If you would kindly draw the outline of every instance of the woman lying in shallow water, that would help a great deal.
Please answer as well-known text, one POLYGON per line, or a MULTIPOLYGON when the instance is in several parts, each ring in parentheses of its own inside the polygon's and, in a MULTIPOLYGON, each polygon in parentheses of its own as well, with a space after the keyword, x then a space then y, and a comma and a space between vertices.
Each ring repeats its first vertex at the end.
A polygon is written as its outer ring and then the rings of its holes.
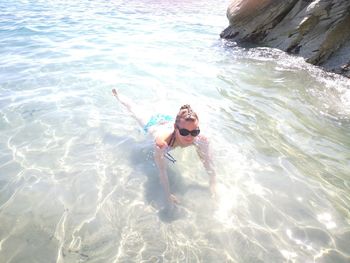
POLYGON ((192 145, 196 147, 197 152, 209 176, 209 183, 212 196, 215 197, 216 193, 215 189, 216 181, 216 175, 210 153, 209 148, 209 141, 204 135, 200 134, 199 120, 197 115, 188 104, 181 107, 175 119, 171 116, 158 114, 151 117, 149 120, 142 118, 142 113, 138 112, 136 107, 126 98, 117 93, 117 91, 113 88, 112 93, 133 115, 146 132, 148 132, 152 134, 155 140, 155 152, 154 157, 160 173, 160 180, 164 190, 167 199, 170 204, 178 203, 177 198, 171 193, 168 180, 166 159, 172 162, 177 162, 170 154, 169 151, 177 147, 187 147, 192 145))

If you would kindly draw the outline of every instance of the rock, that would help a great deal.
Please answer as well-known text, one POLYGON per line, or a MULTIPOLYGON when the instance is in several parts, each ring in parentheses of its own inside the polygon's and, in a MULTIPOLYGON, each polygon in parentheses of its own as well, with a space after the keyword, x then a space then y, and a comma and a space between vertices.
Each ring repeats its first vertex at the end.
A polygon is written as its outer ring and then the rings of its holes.
POLYGON ((239 44, 251 44, 278 48, 292 54, 296 54, 305 58, 307 62, 324 67, 327 70, 335 72, 350 77, 350 0, 232 0, 226 13, 230 24, 221 34, 221 38, 231 39, 239 44))

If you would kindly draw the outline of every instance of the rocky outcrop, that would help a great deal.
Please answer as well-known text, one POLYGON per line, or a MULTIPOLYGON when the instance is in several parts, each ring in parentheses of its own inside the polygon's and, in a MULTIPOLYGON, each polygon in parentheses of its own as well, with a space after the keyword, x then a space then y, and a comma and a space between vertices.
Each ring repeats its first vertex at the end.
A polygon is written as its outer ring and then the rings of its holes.
POLYGON ((229 26, 221 33, 221 37, 227 39, 231 39, 239 44, 250 43, 277 48, 303 57, 312 64, 321 66, 328 70, 350 77, 350 0, 232 0, 227 11, 227 16, 229 20, 229 26))

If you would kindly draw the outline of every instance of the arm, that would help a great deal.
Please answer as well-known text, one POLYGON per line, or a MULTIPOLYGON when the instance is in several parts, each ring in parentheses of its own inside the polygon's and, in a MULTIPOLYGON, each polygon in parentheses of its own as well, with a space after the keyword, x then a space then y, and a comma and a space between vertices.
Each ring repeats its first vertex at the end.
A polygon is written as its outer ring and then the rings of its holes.
POLYGON ((216 197, 216 174, 211 154, 209 140, 204 136, 200 136, 198 145, 196 143, 197 148, 197 152, 209 176, 209 180, 210 190, 213 197, 216 197))
POLYGON ((173 203, 178 203, 178 201, 174 195, 170 192, 169 182, 168 178, 167 169, 166 163, 164 155, 166 152, 167 145, 165 141, 163 145, 156 144, 154 158, 156 163, 159 170, 159 174, 161 183, 168 202, 172 204, 173 203))
POLYGON ((170 190, 169 186, 168 177, 166 169, 166 164, 164 158, 165 149, 163 146, 162 148, 156 145, 155 148, 155 153, 154 155, 155 161, 159 170, 159 174, 161 183, 164 190, 165 196, 166 194, 167 199, 170 199, 170 190))

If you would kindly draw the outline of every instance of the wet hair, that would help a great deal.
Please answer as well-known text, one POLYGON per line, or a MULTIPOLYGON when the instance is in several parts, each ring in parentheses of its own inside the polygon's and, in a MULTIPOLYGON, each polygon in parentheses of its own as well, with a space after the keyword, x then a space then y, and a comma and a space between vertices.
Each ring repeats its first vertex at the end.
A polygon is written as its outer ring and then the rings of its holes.
POLYGON ((181 106, 181 107, 176 117, 175 125, 176 124, 178 124, 181 119, 183 119, 187 121, 197 121, 199 120, 197 114, 194 112, 189 104, 188 104, 181 106))

